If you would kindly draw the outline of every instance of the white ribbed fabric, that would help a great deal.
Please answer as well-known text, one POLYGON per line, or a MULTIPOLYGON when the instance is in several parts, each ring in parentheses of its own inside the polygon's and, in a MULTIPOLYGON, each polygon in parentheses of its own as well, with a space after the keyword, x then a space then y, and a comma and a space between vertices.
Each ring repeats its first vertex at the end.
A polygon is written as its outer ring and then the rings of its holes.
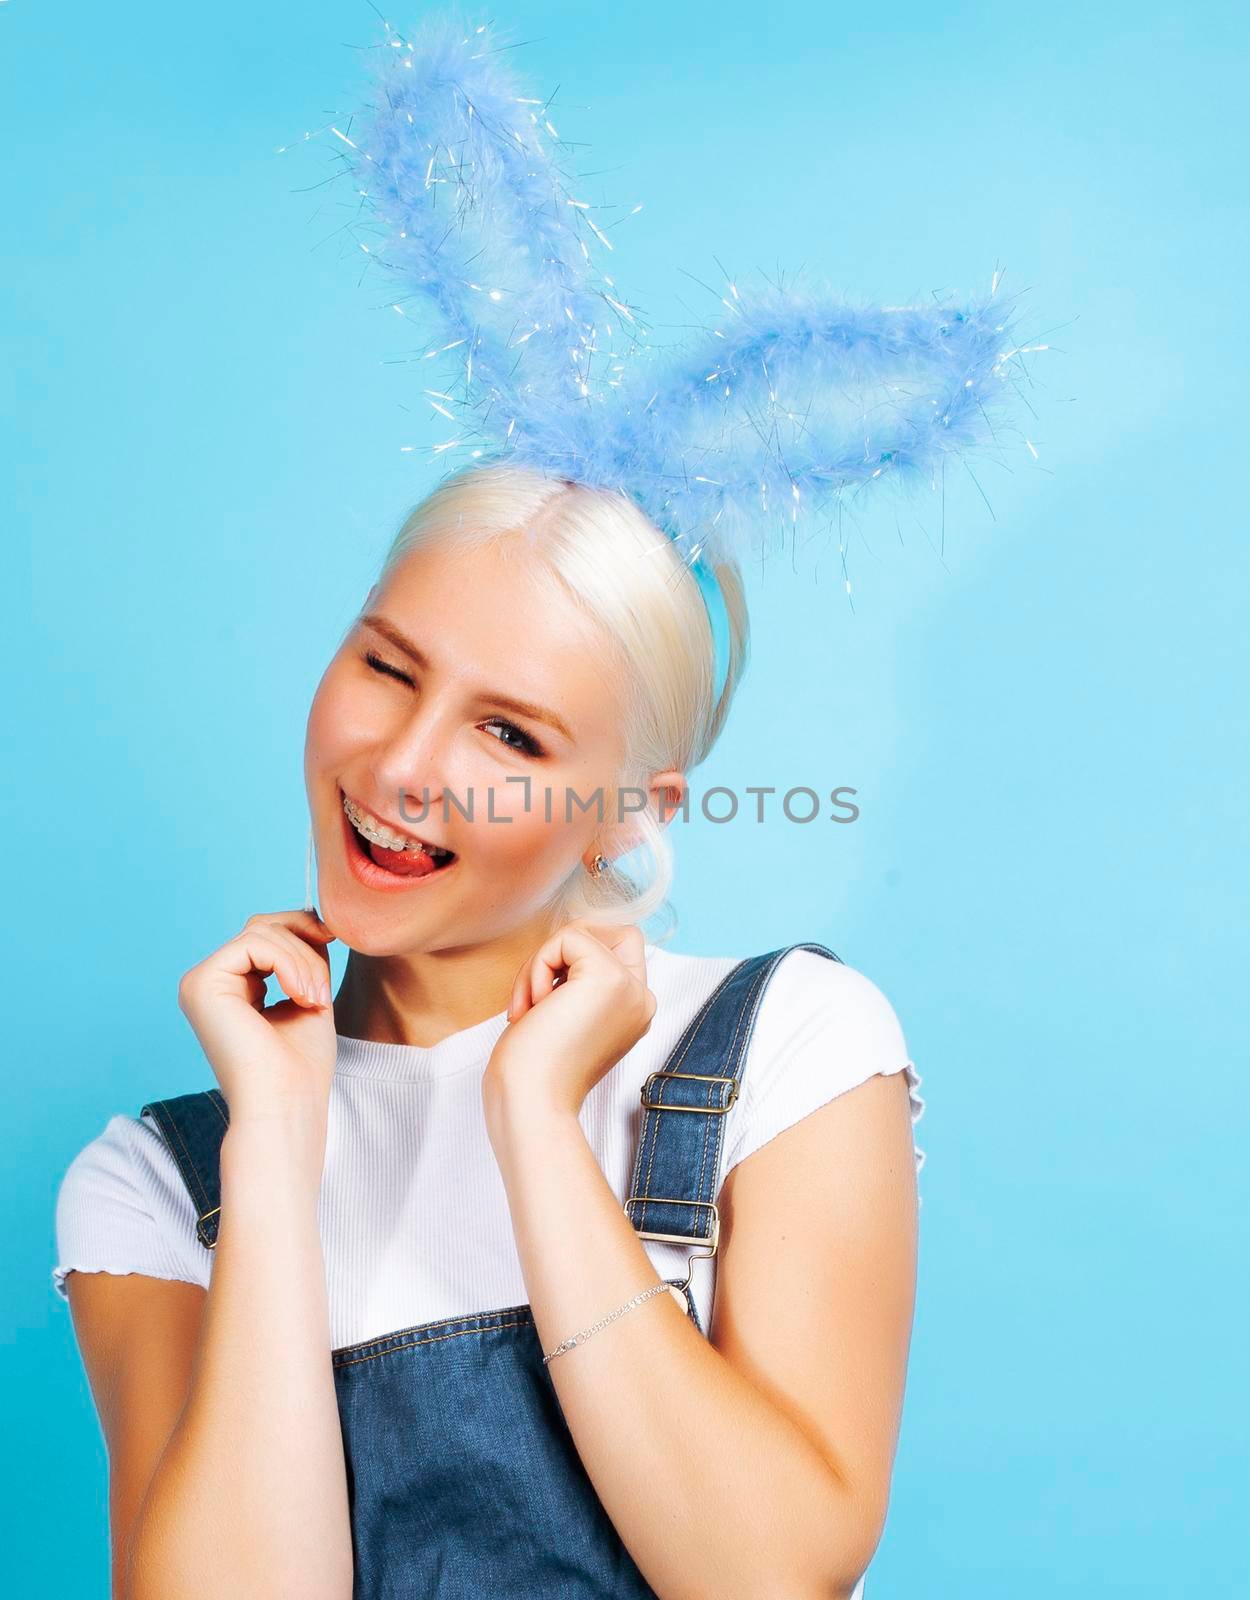
MULTIPOLYGON (((327 1279, 332 1345, 337 1348, 437 1319, 527 1302, 505 1191, 483 1123, 480 1079, 507 1019, 503 1011, 428 1048, 339 1038, 318 1214, 327 1279)), ((811 951, 794 950, 779 962, 764 993, 746 1060, 739 1100, 729 1115, 722 1176, 772 1138, 831 1099, 878 1073, 907 1073, 913 1126, 925 1107, 898 1019, 884 994, 858 970, 811 951)), ((118 1114, 76 1156, 62 1179, 56 1204, 57 1264, 51 1276, 58 1295, 70 1270, 133 1273, 209 1285, 213 1256, 195 1237, 196 1210, 157 1129, 149 1120, 118 1114)), ((658 1005, 649 1033, 598 1083, 581 1108, 580 1122, 611 1188, 624 1205, 643 1117, 639 1091, 647 1075, 663 1065, 687 1023, 739 957, 695 957, 647 944, 647 974, 658 1005)), ((695 1259, 692 1290, 702 1325, 710 1331, 716 1259, 695 1259)), ((661 1277, 685 1277, 688 1248, 643 1240, 647 1254, 661 1277)), ((169 1084, 153 1083, 149 1099, 177 1093, 169 1084)))

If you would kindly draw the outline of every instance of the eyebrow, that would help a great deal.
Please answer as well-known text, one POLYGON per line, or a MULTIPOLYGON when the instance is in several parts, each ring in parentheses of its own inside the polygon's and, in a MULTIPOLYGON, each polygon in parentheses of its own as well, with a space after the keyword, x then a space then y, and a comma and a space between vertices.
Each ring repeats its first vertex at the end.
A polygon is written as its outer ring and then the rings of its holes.
MULTIPOLYGON (((482 692, 482 698, 535 720, 543 722, 556 729, 572 744, 576 742, 565 722, 552 710, 502 693, 488 690, 482 692)), ((360 625, 370 628, 387 639, 392 645, 424 671, 431 671, 429 658, 389 620, 375 612, 360 617, 360 625)))

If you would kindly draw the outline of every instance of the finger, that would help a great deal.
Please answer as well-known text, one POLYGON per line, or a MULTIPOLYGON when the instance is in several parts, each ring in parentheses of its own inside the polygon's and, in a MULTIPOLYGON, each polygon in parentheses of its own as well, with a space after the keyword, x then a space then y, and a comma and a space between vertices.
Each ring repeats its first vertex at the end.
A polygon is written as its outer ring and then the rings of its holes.
POLYGON ((507 1014, 510 1021, 515 1021, 529 1010, 533 1002, 530 990, 530 964, 527 960, 520 969, 514 983, 509 1002, 507 1014))
POLYGON ((244 927, 255 925, 283 927, 298 937, 322 946, 335 941, 336 935, 315 911, 300 909, 267 913, 257 913, 250 917, 244 927))
POLYGON ((529 1004, 536 1004, 553 991, 558 977, 567 982, 579 967, 584 971, 587 967, 611 958, 611 953, 601 939, 597 938, 584 923, 574 921, 565 925, 540 947, 527 966, 529 1004))
POLYGON ((590 918, 571 919, 555 932, 521 968, 515 981, 508 1009, 508 1017, 515 1021, 543 997, 553 992, 557 977, 571 976, 575 963, 585 963, 605 954, 613 956, 646 986, 645 939, 636 925, 597 921, 590 918))
POLYGON ((646 941, 641 929, 636 924, 628 923, 596 924, 586 930, 601 942, 628 970, 645 983, 646 979, 645 947, 646 941))
POLYGON ((645 938, 640 928, 632 923, 609 923, 587 917, 572 920, 563 931, 583 933, 594 939, 642 982, 646 983, 645 938))
POLYGON ((273 940, 276 944, 289 951, 302 973, 306 974, 311 984, 311 991, 315 996, 320 994, 323 987, 328 990, 330 971, 327 954, 324 949, 311 946, 294 932, 277 922, 271 922, 246 931, 273 940))
POLYGON ((315 975, 319 983, 328 980, 330 971, 328 951, 324 944, 314 944, 302 937, 298 929, 289 928, 280 920, 260 924, 257 930, 265 936, 272 938, 291 950, 304 966, 315 975))
POLYGON ((245 979, 254 974, 274 974, 289 998, 309 1008, 317 1008, 328 1003, 328 980, 324 973, 317 972, 309 956, 308 947, 278 927, 249 928, 223 946, 213 964, 219 970, 245 979))
MULTIPOLYGON (((331 1003, 330 973, 326 943, 334 936, 316 927, 317 920, 312 914, 302 912, 257 913, 250 917, 237 938, 245 941, 250 937, 258 936, 271 938, 290 951, 296 962, 301 978, 298 995, 291 996, 314 1006, 331 1003), (296 922, 296 927, 288 926, 288 922, 296 922)), ((290 995, 291 988, 279 974, 279 980, 290 995)))
POLYGON ((514 984, 508 1010, 509 1019, 515 1020, 525 1013, 544 995, 550 993, 554 985, 554 974, 564 970, 561 936, 573 924, 569 924, 546 940, 535 954, 522 964, 514 984))

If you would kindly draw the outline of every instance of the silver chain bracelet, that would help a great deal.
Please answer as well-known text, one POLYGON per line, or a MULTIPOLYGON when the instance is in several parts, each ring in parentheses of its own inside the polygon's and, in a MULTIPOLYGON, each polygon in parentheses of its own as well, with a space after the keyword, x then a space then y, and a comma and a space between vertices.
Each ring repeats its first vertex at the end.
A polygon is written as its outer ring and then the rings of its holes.
POLYGON ((589 1328, 562 1342, 551 1352, 543 1357, 544 1366, 554 1358, 570 1350, 587 1339, 624 1313, 660 1292, 672 1288, 668 1282, 661 1281, 628 1301, 611 1314, 589 1328))

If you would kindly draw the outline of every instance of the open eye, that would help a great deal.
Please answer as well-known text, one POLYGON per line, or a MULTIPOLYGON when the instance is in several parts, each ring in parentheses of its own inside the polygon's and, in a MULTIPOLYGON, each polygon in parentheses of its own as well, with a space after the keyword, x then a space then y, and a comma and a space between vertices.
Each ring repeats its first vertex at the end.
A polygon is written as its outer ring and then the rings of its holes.
POLYGON ((510 739, 501 738, 499 742, 504 743, 507 747, 518 750, 522 753, 537 757, 544 754, 543 749, 533 737, 506 719, 500 718, 491 718, 484 726, 497 726, 516 736, 520 743, 513 743, 510 739))

